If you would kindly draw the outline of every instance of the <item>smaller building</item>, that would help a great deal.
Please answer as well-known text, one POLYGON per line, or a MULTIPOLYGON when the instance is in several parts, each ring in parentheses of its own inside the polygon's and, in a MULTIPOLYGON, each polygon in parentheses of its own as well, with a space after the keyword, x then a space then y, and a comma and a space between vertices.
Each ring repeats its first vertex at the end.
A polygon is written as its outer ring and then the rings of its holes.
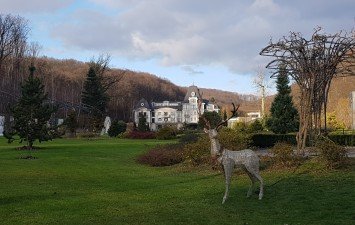
POLYGON ((228 126, 229 128, 233 128, 234 124, 239 123, 246 123, 246 124, 251 122, 257 119, 261 119, 261 113, 258 111, 254 112, 249 112, 246 117, 234 117, 228 120, 228 126))
POLYGON ((197 124, 199 120, 199 110, 202 115, 205 111, 211 111, 219 112, 218 106, 214 104, 209 102, 208 100, 202 99, 199 93, 199 89, 195 85, 188 87, 187 92, 183 101, 173 101, 153 102, 149 103, 146 99, 142 98, 136 105, 133 111, 134 120, 135 124, 139 124, 139 118, 144 117, 150 129, 154 131, 157 130, 165 125, 175 125, 178 129, 182 128, 184 124, 197 124), (199 109, 199 100, 202 100, 201 108, 199 109))

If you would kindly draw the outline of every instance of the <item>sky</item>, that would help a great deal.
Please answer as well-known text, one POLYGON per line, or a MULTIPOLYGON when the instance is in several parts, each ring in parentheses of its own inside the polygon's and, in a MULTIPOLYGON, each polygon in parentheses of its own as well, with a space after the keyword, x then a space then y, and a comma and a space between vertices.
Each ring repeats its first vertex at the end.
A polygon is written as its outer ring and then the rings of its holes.
MULTIPOLYGON (((254 94, 258 91, 253 82, 257 73, 261 71, 268 77, 268 72, 264 67, 272 59, 258 54, 271 40, 275 41, 286 35, 291 31, 301 32, 308 40, 316 27, 321 26, 326 33, 334 33, 341 30, 350 31, 355 27, 355 0, 188 0, 27 0, 0 0, 0 13, 18 15, 28 19, 31 30, 29 37, 30 41, 39 43, 42 47, 40 55, 61 59, 72 59, 87 61, 102 54, 111 54, 110 67, 151 73, 159 77, 165 78, 180 86, 196 85, 200 87, 217 89, 245 94, 254 94)), ((273 81, 269 81, 271 94, 274 90, 273 81)))

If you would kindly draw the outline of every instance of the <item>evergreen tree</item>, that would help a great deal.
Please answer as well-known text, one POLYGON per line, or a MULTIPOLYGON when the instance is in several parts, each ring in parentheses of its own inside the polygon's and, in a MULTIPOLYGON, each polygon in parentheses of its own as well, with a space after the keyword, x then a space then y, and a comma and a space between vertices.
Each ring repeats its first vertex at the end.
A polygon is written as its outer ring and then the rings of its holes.
POLYGON ((94 132, 101 131, 105 115, 106 108, 109 98, 103 86, 99 77, 96 73, 94 68, 91 66, 89 69, 84 85, 84 89, 82 93, 82 103, 87 105, 91 107, 91 114, 89 115, 91 128, 94 132))
POLYGON ((78 127, 78 123, 77 116, 75 111, 71 111, 68 115, 66 119, 65 119, 63 124, 66 125, 67 131, 68 129, 70 133, 70 137, 75 137, 76 135, 76 131, 78 127))
POLYGON ((247 130, 247 131, 251 133, 255 133, 263 131, 263 129, 264 129, 262 124, 260 120, 257 119, 255 120, 248 125, 247 130))
POLYGON ((21 142, 26 141, 27 143, 26 148, 30 150, 34 148, 33 145, 36 139, 40 142, 51 140, 56 136, 56 127, 51 127, 48 123, 52 114, 58 109, 51 104, 47 103, 48 101, 47 93, 44 92, 44 86, 39 78, 33 76, 35 68, 32 66, 30 69, 30 75, 21 87, 21 96, 19 100, 11 110, 13 115, 14 122, 11 133, 6 133, 5 137, 7 137, 10 143, 14 140, 14 136, 18 135, 21 142))
POLYGON ((124 121, 122 121, 114 120, 110 127, 108 131, 108 135, 111 137, 115 137, 120 134, 126 131, 127 125, 124 121))
POLYGON ((146 118, 144 115, 140 115, 139 118, 138 127, 138 131, 143 131, 141 132, 149 131, 149 127, 147 123, 146 118))
MULTIPOLYGON (((221 116, 216 112, 214 111, 211 112, 207 111, 205 112, 204 112, 202 116, 206 118, 209 122, 212 128, 215 128, 222 120, 221 116)), ((203 128, 205 125, 205 123, 203 119, 199 118, 199 120, 198 124, 200 128, 203 128)))
POLYGON ((291 93, 291 89, 289 85, 289 80, 288 75, 285 69, 281 66, 280 66, 278 75, 276 83, 278 92, 272 104, 270 109, 271 113, 269 120, 267 121, 267 125, 272 132, 277 133, 283 134, 299 130, 298 129, 299 123, 299 117, 297 109, 293 105, 291 93))

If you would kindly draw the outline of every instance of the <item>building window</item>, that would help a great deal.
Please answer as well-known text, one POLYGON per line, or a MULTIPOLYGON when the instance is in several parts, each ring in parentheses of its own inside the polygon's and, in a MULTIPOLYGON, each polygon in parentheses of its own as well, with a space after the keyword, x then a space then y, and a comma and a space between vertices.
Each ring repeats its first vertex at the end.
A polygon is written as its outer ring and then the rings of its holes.
POLYGON ((162 120, 162 118, 158 118, 158 121, 161 122, 162 120))
POLYGON ((168 116, 168 112, 164 112, 164 116, 168 116))
POLYGON ((158 116, 162 115, 161 114, 161 112, 158 112, 158 116))

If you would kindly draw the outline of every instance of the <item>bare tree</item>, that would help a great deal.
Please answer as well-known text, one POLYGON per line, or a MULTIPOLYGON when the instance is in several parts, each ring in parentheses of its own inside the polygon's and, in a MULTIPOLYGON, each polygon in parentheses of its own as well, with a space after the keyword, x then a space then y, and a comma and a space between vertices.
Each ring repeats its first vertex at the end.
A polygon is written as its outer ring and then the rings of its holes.
POLYGON ((300 127, 297 136, 297 142, 298 152, 302 154, 306 144, 307 135, 312 134, 317 135, 321 133, 321 113, 324 112, 324 118, 326 118, 326 112, 329 88, 333 77, 340 76, 354 75, 355 63, 354 57, 355 43, 355 31, 348 33, 343 31, 333 34, 326 34, 322 33, 322 29, 318 27, 315 30, 310 40, 306 40, 300 33, 295 32, 291 32, 289 36, 285 36, 276 42, 271 41, 260 53, 261 55, 270 56, 274 58, 266 67, 273 70, 273 76, 277 75, 279 65, 283 64, 290 75, 297 83, 300 88, 301 95, 300 98, 300 127))
POLYGON ((118 83, 123 77, 126 72, 126 70, 122 70, 118 75, 117 72, 113 75, 110 72, 109 64, 112 57, 108 54, 104 55, 102 54, 98 56, 98 58, 93 57, 90 62, 89 65, 93 68, 100 79, 105 92, 109 90, 112 86, 118 83))
POLYGON ((270 88, 271 85, 269 84, 268 79, 266 75, 265 71, 262 67, 258 67, 256 71, 256 74, 253 80, 253 83, 260 93, 261 101, 261 115, 264 119, 265 113, 265 100, 267 92, 267 89, 270 88))
POLYGON ((27 20, 26 20, 19 16, 13 16, 9 14, 5 15, 0 13, 0 71, 1 71, 4 61, 12 56, 17 56, 23 53, 23 44, 26 43, 29 30, 27 20))

